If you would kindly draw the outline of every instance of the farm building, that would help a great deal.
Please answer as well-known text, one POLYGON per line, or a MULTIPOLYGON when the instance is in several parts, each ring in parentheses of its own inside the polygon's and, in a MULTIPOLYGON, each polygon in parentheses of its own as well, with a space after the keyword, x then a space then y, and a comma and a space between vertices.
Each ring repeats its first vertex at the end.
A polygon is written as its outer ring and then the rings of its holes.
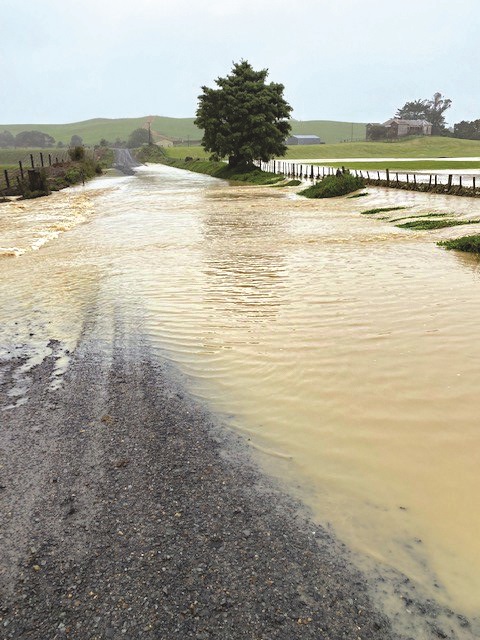
POLYGON ((311 134, 307 135, 293 135, 286 139, 286 145, 301 145, 320 144, 324 144, 318 136, 311 134))
POLYGON ((409 120, 397 118, 392 118, 381 124, 374 123, 367 125, 367 139, 379 139, 384 138, 393 139, 413 135, 432 135, 432 124, 424 120, 409 120))

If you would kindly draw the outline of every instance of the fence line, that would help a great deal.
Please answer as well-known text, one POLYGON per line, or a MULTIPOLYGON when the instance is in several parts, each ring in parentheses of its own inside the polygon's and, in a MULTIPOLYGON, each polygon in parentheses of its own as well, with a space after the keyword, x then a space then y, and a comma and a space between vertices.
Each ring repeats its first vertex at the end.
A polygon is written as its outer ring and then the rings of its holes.
MULTIPOLYGON (((355 169, 350 171, 353 175, 363 178, 366 184, 434 193, 449 193, 456 195, 475 197, 480 197, 480 176, 460 174, 444 174, 397 171, 386 169, 372 171, 355 169)), ((315 181, 321 180, 327 176, 336 174, 339 170, 335 167, 276 160, 272 160, 266 163, 259 161, 257 164, 262 170, 282 175, 286 178, 315 181)))
POLYGON ((4 168, 0 173, 0 195, 15 195, 19 193, 20 185, 28 176, 28 172, 33 170, 37 171, 42 168, 48 169, 52 167, 62 166, 70 160, 67 150, 48 149, 40 151, 40 150, 25 155, 15 163, 19 168, 4 168))

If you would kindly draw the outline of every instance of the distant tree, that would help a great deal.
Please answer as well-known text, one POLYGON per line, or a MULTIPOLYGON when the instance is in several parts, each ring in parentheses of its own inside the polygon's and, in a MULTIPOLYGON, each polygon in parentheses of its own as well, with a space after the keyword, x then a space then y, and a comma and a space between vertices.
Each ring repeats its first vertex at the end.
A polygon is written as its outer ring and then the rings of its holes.
POLYGON ((70 147, 75 147, 84 145, 83 144, 83 140, 79 135, 75 134, 73 135, 72 136, 70 142, 70 147))
POLYGON ((49 147, 53 147, 55 143, 55 139, 51 136, 45 133, 35 130, 31 131, 23 131, 16 135, 15 140, 15 146, 20 147, 38 147, 42 148, 49 147))
POLYGON ((110 146, 110 143, 104 138, 103 137, 100 141, 99 145, 102 147, 106 147, 110 146))
POLYGON ((454 125, 454 137, 459 138, 475 140, 480 140, 480 119, 472 121, 462 121, 454 125))
POLYGON ((404 103, 406 104, 403 107, 397 110, 395 117, 409 120, 422 119, 426 119, 426 115, 429 109, 427 100, 415 100, 404 103))
POLYGON ((64 148, 65 145, 64 144, 62 141, 58 141, 57 146, 57 148, 64 148))
POLYGON ((126 141, 122 141, 118 136, 115 141, 112 145, 113 147, 118 148, 124 148, 127 146, 127 142, 126 141))
POLYGON ((436 92, 431 100, 417 100, 408 102, 396 112, 396 117, 406 119, 423 119, 432 124, 432 135, 449 135, 449 132, 445 125, 445 121, 444 112, 449 109, 452 103, 452 99, 444 98, 440 92, 436 92))
POLYGON ((135 148, 140 147, 144 144, 149 144, 149 133, 147 129, 143 128, 138 128, 131 133, 128 139, 127 144, 127 148, 135 148))
POLYGON ((228 157, 230 167, 250 166, 254 159, 269 160, 275 156, 283 156, 286 150, 285 140, 290 131, 289 117, 292 109, 283 97, 284 85, 275 83, 266 84, 268 69, 255 71, 247 61, 243 60, 234 64, 231 74, 215 80, 218 89, 213 89, 203 86, 197 109, 195 124, 204 131, 202 146, 216 157, 221 158, 228 157))
POLYGON ((15 145, 15 138, 12 133, 6 130, 2 133, 0 133, 0 147, 4 148, 9 147, 14 147, 15 145))
POLYGON ((388 138, 388 129, 384 125, 380 124, 368 124, 366 128, 366 136, 367 140, 372 141, 380 140, 388 138))
POLYGON ((85 159, 85 150, 83 146, 76 146, 74 147, 69 147, 68 152, 69 156, 72 161, 81 161, 85 159))

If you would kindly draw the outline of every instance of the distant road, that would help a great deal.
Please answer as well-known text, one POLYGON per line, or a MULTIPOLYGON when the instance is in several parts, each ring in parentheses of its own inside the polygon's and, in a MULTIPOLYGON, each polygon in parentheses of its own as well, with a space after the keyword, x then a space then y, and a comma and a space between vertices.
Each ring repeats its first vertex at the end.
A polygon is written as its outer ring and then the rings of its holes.
POLYGON ((130 175, 134 173, 133 169, 141 165, 131 154, 130 149, 118 148, 113 149, 115 156, 115 161, 113 167, 125 174, 130 175))

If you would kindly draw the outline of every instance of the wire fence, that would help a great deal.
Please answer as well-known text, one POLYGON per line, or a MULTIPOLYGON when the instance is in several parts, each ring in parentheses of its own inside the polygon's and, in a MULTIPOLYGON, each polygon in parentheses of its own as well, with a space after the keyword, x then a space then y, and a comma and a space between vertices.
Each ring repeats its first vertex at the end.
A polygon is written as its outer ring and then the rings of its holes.
MULTIPOLYGON (((350 173, 365 180, 366 184, 417 191, 437 193, 449 193, 453 195, 458 195, 474 197, 480 197, 480 175, 455 173, 446 171, 441 173, 428 172, 409 172, 386 169, 370 171, 351 169, 350 173)), ((286 178, 297 179, 316 182, 330 175, 335 175, 343 170, 336 167, 275 160, 268 162, 259 162, 258 165, 262 170, 282 175, 286 178)))
POLYGON ((59 149, 51 150, 35 150, 25 154, 16 161, 14 168, 2 168, 0 171, 0 195, 16 194, 18 192, 20 185, 28 176, 28 171, 37 170, 44 168, 48 172, 51 167, 59 167, 70 161, 68 150, 59 149))

